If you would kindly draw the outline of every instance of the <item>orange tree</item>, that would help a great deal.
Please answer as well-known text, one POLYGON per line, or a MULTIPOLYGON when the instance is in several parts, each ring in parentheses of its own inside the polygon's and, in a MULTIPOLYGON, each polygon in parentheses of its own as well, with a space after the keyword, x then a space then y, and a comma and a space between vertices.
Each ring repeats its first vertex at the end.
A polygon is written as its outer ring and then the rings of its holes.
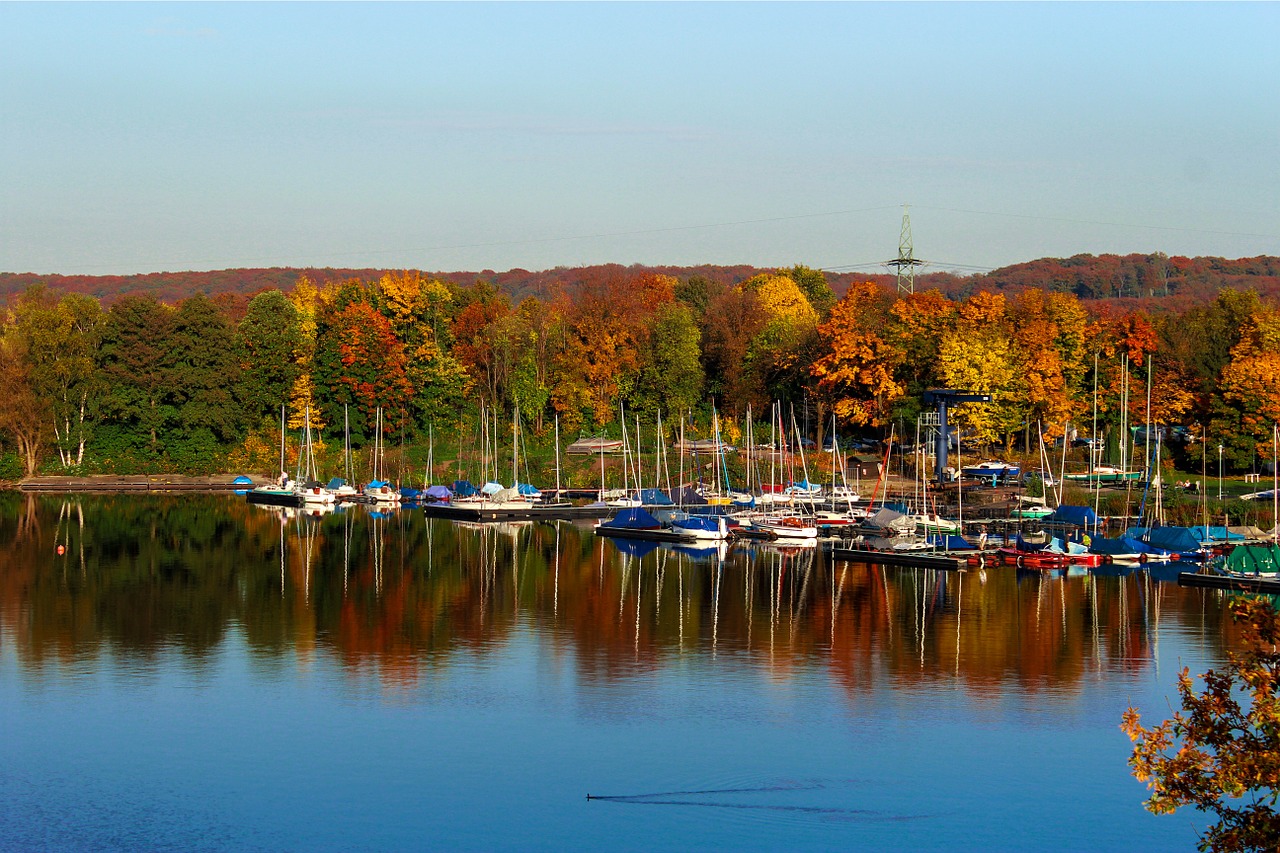
POLYGON ((1203 673, 1204 692, 1197 693, 1188 669, 1182 668, 1177 683, 1183 709, 1150 730, 1141 725, 1139 712, 1131 706, 1124 714, 1122 728, 1136 744, 1129 762, 1134 775, 1152 790, 1145 807, 1155 814, 1170 814, 1186 804, 1216 816, 1219 821, 1206 830, 1199 843, 1200 850, 1217 851, 1276 850, 1280 845, 1280 816, 1275 809, 1280 788, 1280 700, 1276 695, 1280 673, 1280 616, 1268 598, 1240 598, 1231 604, 1232 617, 1241 628, 1242 652, 1228 654, 1225 670, 1203 673))

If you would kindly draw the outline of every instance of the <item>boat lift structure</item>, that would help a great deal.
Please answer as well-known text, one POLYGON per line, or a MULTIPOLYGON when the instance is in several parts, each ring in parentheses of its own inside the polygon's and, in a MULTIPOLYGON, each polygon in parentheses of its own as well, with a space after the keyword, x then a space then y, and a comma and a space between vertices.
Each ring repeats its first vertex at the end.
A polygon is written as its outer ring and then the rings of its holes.
POLYGON ((949 449, 947 415, 948 407, 959 403, 972 402, 991 402, 991 394, 955 389, 933 389, 923 392, 924 405, 937 404, 938 432, 936 451, 935 478, 941 483, 948 465, 948 453, 949 449))

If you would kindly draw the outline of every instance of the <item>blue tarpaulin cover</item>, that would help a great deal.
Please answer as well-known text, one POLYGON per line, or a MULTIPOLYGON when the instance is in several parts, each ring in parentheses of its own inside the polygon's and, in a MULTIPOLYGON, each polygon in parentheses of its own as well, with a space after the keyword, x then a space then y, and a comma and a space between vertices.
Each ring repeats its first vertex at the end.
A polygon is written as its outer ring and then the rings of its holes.
POLYGON ((1090 507, 1063 505, 1058 507, 1053 513, 1045 518, 1044 522, 1052 522, 1065 523, 1083 527, 1093 528, 1099 524, 1099 518, 1090 507))
POLYGON ((673 528, 682 528, 688 530, 715 532, 721 530, 721 517, 717 516, 688 516, 673 522, 673 528))
POLYGON ((619 511, 613 518, 601 523, 600 527, 612 528, 635 529, 639 530, 648 529, 657 529, 661 528, 660 522, 644 509, 638 508, 625 508, 619 511))
POLYGON ((695 488, 686 486, 676 490, 674 498, 677 503, 683 506, 695 506, 706 505, 707 501, 695 488))
POLYGON ((1166 527, 1157 527, 1149 529, 1145 541, 1158 548, 1183 554, 1197 553, 1201 547, 1201 543, 1187 527, 1168 526, 1166 527))
POLYGON ((1147 552, 1150 546, 1128 536, 1122 536, 1113 539, 1099 536, 1091 539, 1089 550, 1093 553, 1107 555, 1117 555, 1140 554, 1147 552))
POLYGON ((445 501, 450 499, 451 495, 450 490, 446 487, 438 485, 431 485, 424 491, 424 495, 429 499, 437 501, 445 501))
POLYGON ((463 480, 458 480, 453 483, 452 488, 452 493, 457 496, 462 497, 468 497, 475 496, 478 492, 476 488, 471 482, 463 480))
POLYGON ((663 505, 661 506, 672 505, 674 503, 663 491, 653 488, 641 489, 639 493, 639 498, 642 504, 649 506, 663 505))
POLYGON ((1216 542, 1243 541, 1245 537, 1238 533, 1232 533, 1224 526, 1207 526, 1201 525, 1189 528, 1193 536, 1202 543, 1208 541, 1216 542))
POLYGON ((931 547, 949 551, 966 550, 975 550, 974 546, 961 536, 955 535, 939 535, 928 537, 926 540, 931 547))

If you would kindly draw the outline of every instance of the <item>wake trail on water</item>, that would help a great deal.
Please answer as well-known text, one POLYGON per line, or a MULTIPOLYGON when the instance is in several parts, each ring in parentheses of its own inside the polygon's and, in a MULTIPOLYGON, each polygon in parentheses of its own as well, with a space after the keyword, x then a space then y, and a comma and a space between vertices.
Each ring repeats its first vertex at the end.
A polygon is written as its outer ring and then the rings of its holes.
POLYGON ((588 794, 586 799, 634 805, 685 806, 739 810, 797 813, 892 822, 901 822, 928 819, 932 815, 904 815, 887 813, 881 810, 838 807, 735 802, 691 799, 671 799, 712 795, 774 793, 820 790, 826 787, 820 784, 805 785, 786 785, 665 792, 625 795, 600 795, 588 794))

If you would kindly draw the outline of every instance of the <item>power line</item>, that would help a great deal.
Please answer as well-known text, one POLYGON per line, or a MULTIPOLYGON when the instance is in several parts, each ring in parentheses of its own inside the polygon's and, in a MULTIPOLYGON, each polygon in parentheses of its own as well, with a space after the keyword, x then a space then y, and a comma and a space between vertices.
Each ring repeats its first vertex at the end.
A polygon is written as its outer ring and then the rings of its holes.
POLYGON ((916 205, 917 208, 935 211, 1042 221, 1113 227, 1134 228, 1189 233, 1196 233, 1223 236, 1248 237, 1275 240, 1280 239, 1279 235, 1196 228, 1079 219, 1067 217, 1060 217, 963 209, 925 205, 916 205))

